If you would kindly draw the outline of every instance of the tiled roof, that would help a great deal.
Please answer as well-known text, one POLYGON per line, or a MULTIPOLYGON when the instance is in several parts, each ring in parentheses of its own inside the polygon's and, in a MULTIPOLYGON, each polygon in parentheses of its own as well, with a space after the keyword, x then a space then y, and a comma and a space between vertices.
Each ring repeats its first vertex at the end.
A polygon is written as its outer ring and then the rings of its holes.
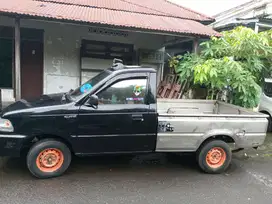
POLYGON ((214 19, 203 14, 198 13, 187 8, 177 5, 166 0, 36 0, 34 1, 47 2, 52 2, 80 6, 98 8, 102 8, 115 10, 140 13, 146 14, 170 16, 175 17, 200 21, 213 21, 214 19))
MULTIPOLYGON (((201 21, 214 21, 214 19, 205 15, 194 11, 188 8, 186 8, 168 1, 166 0, 143 0, 141 3, 142 6, 145 6, 164 13, 168 15, 168 16, 172 16, 181 18, 194 20, 201 21)), ((131 2, 140 2, 137 0, 128 0, 131 2)))
MULTIPOLYGON (((103 25, 107 25, 128 28, 140 29, 179 34, 189 34, 207 36, 220 35, 211 28, 203 25, 195 20, 190 20, 194 17, 187 17, 186 19, 181 17, 166 16, 162 11, 159 11, 162 6, 157 6, 155 10, 151 8, 152 4, 155 0, 142 0, 141 5, 138 5, 137 0, 51 0, 38 1, 28 0, 9 0, 0 3, 0 13, 16 14, 42 18, 64 20, 103 25), (112 3, 114 2, 120 2, 118 3, 112 3)), ((188 12, 193 16, 194 12, 188 12)), ((163 0, 156 0, 162 2, 166 2, 163 0)), ((173 10, 173 14, 175 14, 176 10, 173 10)), ((172 6, 178 7, 169 3, 172 6)), ((184 13, 179 15, 185 15, 184 13)))

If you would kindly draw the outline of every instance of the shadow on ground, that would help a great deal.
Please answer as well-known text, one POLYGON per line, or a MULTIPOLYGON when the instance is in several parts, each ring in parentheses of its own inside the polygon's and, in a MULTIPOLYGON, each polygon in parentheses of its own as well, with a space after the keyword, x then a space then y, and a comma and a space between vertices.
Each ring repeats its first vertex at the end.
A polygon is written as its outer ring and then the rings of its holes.
POLYGON ((265 141, 263 145, 258 148, 257 150, 252 148, 244 150, 235 154, 234 157, 240 159, 244 160, 248 160, 249 159, 253 161, 254 160, 272 160, 272 135, 270 132, 267 136, 265 141))
MULTIPOLYGON (((165 171, 188 170, 196 172, 196 171, 200 171, 196 163, 195 156, 194 154, 185 155, 163 154, 157 153, 159 154, 136 155, 108 156, 81 157, 73 157, 72 162, 67 174, 72 174, 90 172, 111 172, 116 171, 120 172, 135 171, 158 171, 162 170, 165 171)), ((12 175, 16 175, 29 174, 26 164, 26 158, 9 158, 3 167, 2 171, 7 174, 12 175)))
MULTIPOLYGON (((168 154, 157 153, 157 154, 138 155, 106 156, 102 156, 86 157, 82 158, 78 157, 73 157, 72 162, 70 167, 65 175, 75 176, 78 174, 85 174, 99 173, 103 174, 109 172, 119 172, 117 174, 138 172, 147 173, 145 172, 154 173, 163 172, 167 173, 180 172, 190 172, 201 173, 196 162, 195 155, 193 154, 186 154, 182 155, 168 154)), ((226 173, 238 172, 237 167, 242 165, 242 162, 247 160, 251 161, 272 159, 272 133, 267 138, 265 143, 258 150, 252 149, 247 149, 233 155, 234 160, 242 161, 238 163, 236 162, 232 162, 231 166, 226 173)), ((32 178, 27 168, 25 158, 13 158, 7 160, 2 168, 1 172, 9 176, 31 177, 32 178)))

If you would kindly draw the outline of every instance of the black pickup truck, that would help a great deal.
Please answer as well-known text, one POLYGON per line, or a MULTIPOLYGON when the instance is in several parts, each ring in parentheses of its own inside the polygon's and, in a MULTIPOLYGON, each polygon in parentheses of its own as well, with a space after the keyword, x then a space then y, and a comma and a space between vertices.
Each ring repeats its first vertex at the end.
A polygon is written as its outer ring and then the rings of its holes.
POLYGON ((238 108, 214 102, 184 102, 177 100, 157 102, 156 93, 156 70, 146 67, 126 66, 120 63, 114 63, 112 67, 105 70, 76 89, 65 93, 44 95, 37 99, 18 101, 4 109, 0 114, 0 156, 7 156, 16 157, 22 155, 22 152, 27 152, 27 165, 31 173, 38 178, 48 178, 58 176, 64 173, 70 165, 72 155, 85 156, 100 154, 111 154, 163 152, 197 152, 197 161, 202 170, 209 173, 221 173, 227 168, 231 160, 231 149, 227 143, 235 143, 237 148, 256 147, 263 143, 267 126, 267 120, 265 115, 249 113, 245 110, 239 110, 240 116, 235 115, 235 121, 231 121, 228 114, 228 120, 224 120, 224 114, 212 113, 216 105, 226 112, 229 108, 232 112, 238 108), (253 118, 256 126, 253 132, 252 125, 242 131, 240 127, 246 128, 249 118, 253 118), (197 104, 204 109, 205 114, 199 113, 197 117, 194 111, 199 110, 192 106, 197 104), (179 114, 185 108, 189 112, 179 114), (238 126, 237 120, 241 120, 238 126), (220 123, 217 127, 214 123, 220 123), (159 111, 157 106, 161 107, 159 111), (206 113, 210 110, 210 114, 206 113))

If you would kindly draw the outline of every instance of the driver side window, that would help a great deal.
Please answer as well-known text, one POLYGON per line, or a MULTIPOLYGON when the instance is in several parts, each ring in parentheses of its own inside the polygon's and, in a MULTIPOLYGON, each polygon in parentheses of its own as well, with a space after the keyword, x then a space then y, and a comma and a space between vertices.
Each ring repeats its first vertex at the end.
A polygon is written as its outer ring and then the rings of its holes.
POLYGON ((127 79, 115 83, 113 84, 109 87, 97 94, 99 102, 99 104, 144 104, 145 100, 146 89, 147 79, 127 79))

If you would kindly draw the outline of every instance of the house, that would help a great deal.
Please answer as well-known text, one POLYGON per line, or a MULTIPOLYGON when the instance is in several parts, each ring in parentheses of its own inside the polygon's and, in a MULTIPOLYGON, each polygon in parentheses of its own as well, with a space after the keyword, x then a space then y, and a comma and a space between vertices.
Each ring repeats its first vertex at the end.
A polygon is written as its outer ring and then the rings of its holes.
POLYGON ((213 17, 217 20, 215 22, 210 25, 217 31, 230 30, 238 26, 244 26, 249 27, 258 32, 264 31, 272 28, 272 0, 254 0, 246 3, 223 12, 216 15, 213 17))
POLYGON ((0 2, 0 86, 2 101, 9 102, 23 98, 32 98, 40 95, 67 91, 78 86, 105 68, 111 66, 113 58, 121 58, 127 64, 135 64, 148 65, 157 69, 159 74, 158 80, 163 77, 164 57, 165 46, 169 46, 184 42, 191 42, 187 49, 192 49, 193 41, 196 48, 198 39, 207 39, 211 36, 220 36, 217 32, 205 24, 213 23, 214 19, 181 6, 176 5, 165 0, 33 0, 9 0, 0 2))

